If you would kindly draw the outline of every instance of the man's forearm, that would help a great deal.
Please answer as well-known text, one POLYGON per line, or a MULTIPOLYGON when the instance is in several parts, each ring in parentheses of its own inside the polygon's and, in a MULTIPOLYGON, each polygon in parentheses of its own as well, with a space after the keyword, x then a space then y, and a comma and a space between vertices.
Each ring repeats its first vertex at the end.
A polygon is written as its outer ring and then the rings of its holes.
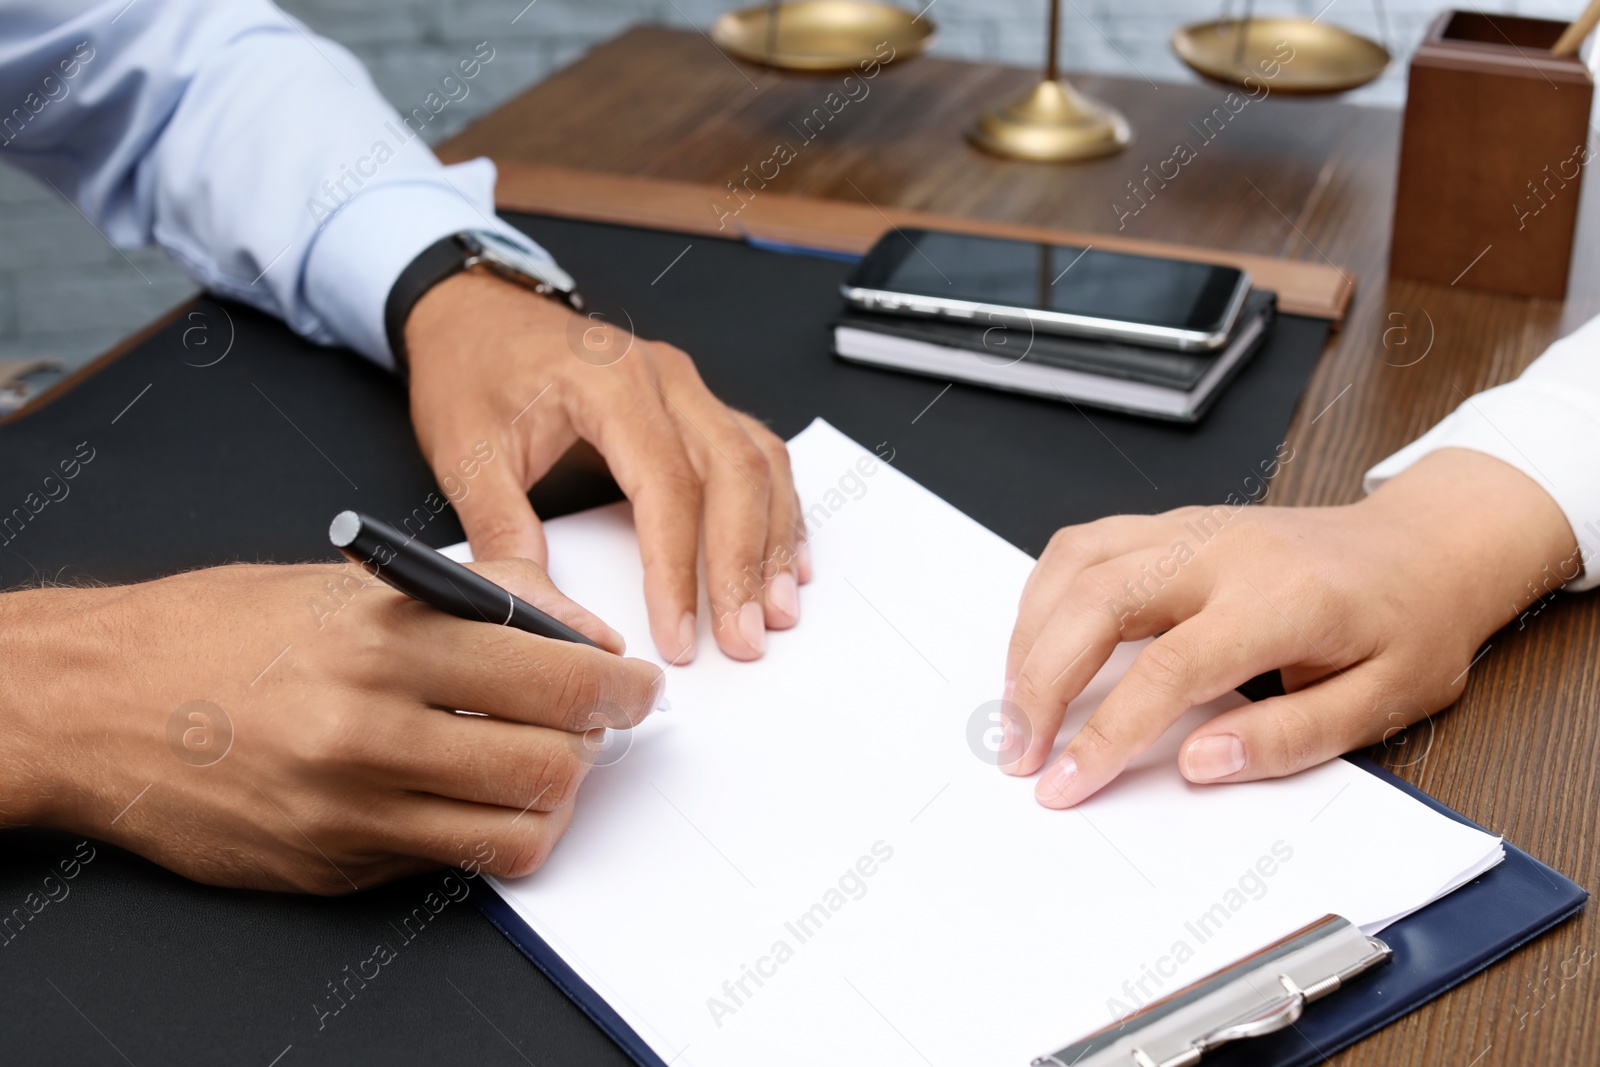
POLYGON ((77 744, 79 715, 93 712, 86 680, 104 677, 113 669, 106 652, 110 642, 105 635, 95 635, 88 601, 97 594, 89 590, 39 589, 0 595, 0 825, 66 825, 74 801, 69 770, 77 744))

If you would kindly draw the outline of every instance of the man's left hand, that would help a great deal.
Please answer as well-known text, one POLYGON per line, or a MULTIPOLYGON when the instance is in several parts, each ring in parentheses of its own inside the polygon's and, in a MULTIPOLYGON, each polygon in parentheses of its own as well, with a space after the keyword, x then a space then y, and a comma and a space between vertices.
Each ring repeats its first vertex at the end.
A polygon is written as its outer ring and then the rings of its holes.
POLYGON ((634 337, 478 269, 457 275, 433 287, 418 301, 406 324, 411 414, 422 450, 445 489, 461 481, 460 463, 474 458, 473 444, 486 441, 494 448, 494 461, 480 464, 468 492, 452 500, 478 560, 521 557, 546 565, 546 540, 526 493, 577 440, 586 440, 599 451, 635 510, 652 635, 661 656, 678 665, 694 656, 698 550, 703 526, 709 596, 717 645, 731 657, 747 661, 763 654, 766 630, 787 628, 799 621, 798 584, 810 578, 803 520, 784 443, 757 420, 727 407, 708 391, 687 354, 669 345, 634 337))

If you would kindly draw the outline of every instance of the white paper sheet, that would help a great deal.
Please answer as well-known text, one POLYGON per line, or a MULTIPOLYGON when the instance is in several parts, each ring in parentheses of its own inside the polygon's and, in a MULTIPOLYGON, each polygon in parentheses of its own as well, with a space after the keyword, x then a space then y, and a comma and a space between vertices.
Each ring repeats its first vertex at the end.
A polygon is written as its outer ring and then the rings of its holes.
MULTIPOLYGON (((737 664, 717 652, 702 612, 700 657, 689 667, 669 670, 668 709, 634 731, 623 757, 589 774, 569 832, 541 872, 497 887, 520 915, 674 1067, 848 1064, 923 1067, 1026 1063, 1328 912, 1342 914, 1373 932, 1499 862, 1500 841, 1447 819, 1343 760, 1279 781, 1215 787, 1189 785, 1175 769, 1176 746, 1197 723, 1240 700, 1233 695, 1191 712, 1114 784, 1072 812, 1046 811, 1032 800, 1033 781, 1008 778, 975 753, 968 735, 987 726, 981 708, 998 697, 1006 643, 1031 559, 820 421, 790 443, 797 480, 811 520, 816 579, 802 590, 802 624, 770 635, 764 660, 737 664)), ((547 525, 555 582, 626 635, 631 654, 651 657, 636 541, 625 504, 554 520, 547 525)), ((1137 648, 1124 646, 1069 712, 1068 735, 1126 668, 1137 648)))

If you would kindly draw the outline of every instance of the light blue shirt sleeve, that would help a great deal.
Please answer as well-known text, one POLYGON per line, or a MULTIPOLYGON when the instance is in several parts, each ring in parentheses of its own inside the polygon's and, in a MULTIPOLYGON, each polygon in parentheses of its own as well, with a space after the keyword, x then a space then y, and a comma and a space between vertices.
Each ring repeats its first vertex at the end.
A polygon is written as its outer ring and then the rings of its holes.
POLYGON ((487 43, 461 60, 441 88, 404 118, 383 100, 356 58, 264 0, 33 0, 0 0, 0 155, 53 186, 116 246, 160 245, 203 287, 279 316, 300 334, 320 344, 349 346, 386 367, 394 365, 383 324, 384 303, 394 280, 416 255, 439 238, 466 229, 494 229, 547 261, 547 253, 493 214, 494 167, 486 158, 445 168, 419 136, 448 93, 465 93, 494 51, 487 43))

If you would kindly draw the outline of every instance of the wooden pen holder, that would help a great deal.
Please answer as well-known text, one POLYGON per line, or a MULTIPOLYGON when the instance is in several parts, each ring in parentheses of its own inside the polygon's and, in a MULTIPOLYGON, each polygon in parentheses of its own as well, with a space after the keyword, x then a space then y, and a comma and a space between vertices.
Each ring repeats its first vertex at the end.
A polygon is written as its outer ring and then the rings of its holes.
POLYGON ((1556 56, 1549 51, 1566 25, 1558 21, 1447 10, 1438 16, 1411 60, 1390 253, 1391 276, 1512 294, 1562 299, 1566 293, 1583 169, 1588 160, 1587 137, 1593 82, 1585 64, 1576 56, 1556 56))

